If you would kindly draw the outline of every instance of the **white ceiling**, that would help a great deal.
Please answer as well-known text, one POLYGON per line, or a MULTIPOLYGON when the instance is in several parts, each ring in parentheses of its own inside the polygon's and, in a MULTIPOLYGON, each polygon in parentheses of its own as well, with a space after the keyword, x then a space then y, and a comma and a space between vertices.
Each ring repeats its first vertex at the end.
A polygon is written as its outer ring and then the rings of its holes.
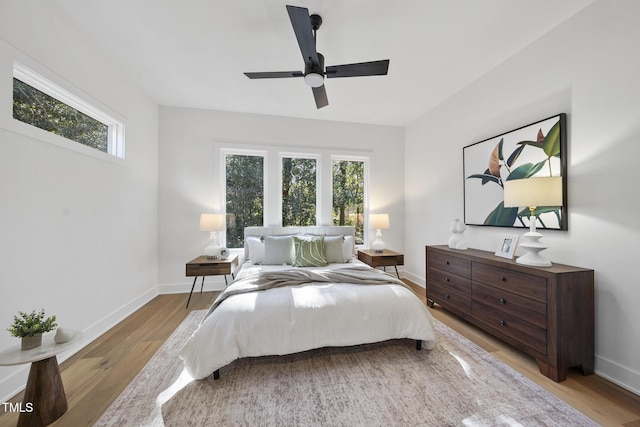
POLYGON ((407 125, 583 8, 594 0, 349 0, 337 1, 315 0, 109 0, 55 0, 58 7, 95 47, 159 104, 319 119, 402 126, 407 125), (325 55, 326 66, 390 58, 389 74, 385 76, 333 79, 325 82, 330 105, 317 111, 310 88, 300 79, 250 80, 242 74, 246 71, 276 71, 303 70, 302 58, 285 7, 286 3, 304 7, 324 18, 317 36, 317 50, 325 55))

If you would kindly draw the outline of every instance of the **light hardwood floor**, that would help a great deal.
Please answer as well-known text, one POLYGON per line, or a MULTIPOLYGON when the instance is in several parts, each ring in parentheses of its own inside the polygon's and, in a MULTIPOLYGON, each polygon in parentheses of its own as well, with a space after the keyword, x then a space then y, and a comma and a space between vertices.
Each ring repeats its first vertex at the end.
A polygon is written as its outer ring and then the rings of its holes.
MULTIPOLYGON (((61 364, 62 377, 69 405, 69 411, 51 426, 91 426, 122 391, 191 310, 207 309, 215 297, 215 293, 206 292, 202 294, 195 293, 188 309, 184 308, 187 294, 160 295, 66 361, 61 364)), ((431 312, 436 318, 476 343, 486 350, 604 426, 640 427, 640 397, 633 394, 595 375, 584 377, 576 371, 571 371, 567 380, 561 383, 556 383, 541 375, 534 360, 436 306, 431 312)), ((0 426, 16 426, 18 416, 14 413, 0 414, 0 426)), ((413 284, 415 292, 424 300, 424 289, 413 284)), ((14 397, 11 402, 21 402, 21 394, 14 397)))

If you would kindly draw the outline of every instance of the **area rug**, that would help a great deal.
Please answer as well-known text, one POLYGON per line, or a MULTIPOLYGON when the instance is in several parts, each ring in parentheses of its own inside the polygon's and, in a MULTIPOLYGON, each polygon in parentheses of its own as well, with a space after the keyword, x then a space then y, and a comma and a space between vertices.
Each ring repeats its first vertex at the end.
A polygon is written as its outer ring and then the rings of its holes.
POLYGON ((177 352, 199 323, 206 311, 194 311, 189 315, 97 422, 98 426, 392 426, 593 426, 597 425, 584 415, 500 361, 490 354, 437 320, 438 343, 435 349, 416 351, 413 340, 394 340, 381 343, 342 348, 325 348, 291 355, 241 359, 220 370, 220 379, 193 380, 184 370, 177 352))

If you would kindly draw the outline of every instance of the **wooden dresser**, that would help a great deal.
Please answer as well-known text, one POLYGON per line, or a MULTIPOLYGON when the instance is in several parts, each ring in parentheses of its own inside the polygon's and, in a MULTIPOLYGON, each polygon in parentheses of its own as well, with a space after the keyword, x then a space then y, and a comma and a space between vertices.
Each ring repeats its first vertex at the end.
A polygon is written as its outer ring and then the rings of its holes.
POLYGON ((593 374, 594 362, 594 274, 593 270, 554 263, 551 267, 532 267, 518 264, 513 260, 498 257, 490 252, 472 249, 462 251, 443 246, 426 246, 426 298, 431 307, 436 303, 535 358, 541 373, 557 382, 565 380, 569 367, 579 367, 584 375, 593 374))

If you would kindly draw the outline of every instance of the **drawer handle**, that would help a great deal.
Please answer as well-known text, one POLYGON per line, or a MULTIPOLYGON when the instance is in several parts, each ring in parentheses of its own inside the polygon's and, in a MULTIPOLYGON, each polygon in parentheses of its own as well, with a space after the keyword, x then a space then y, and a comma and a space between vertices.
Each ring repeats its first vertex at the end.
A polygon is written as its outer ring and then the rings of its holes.
POLYGON ((501 320, 497 323, 501 326, 505 326, 506 324, 507 323, 503 320, 501 320))
POLYGON ((500 305, 504 305, 506 302, 507 301, 503 298, 498 298, 498 301, 500 305))
POLYGON ((502 276, 500 276, 499 279, 500 281, 505 282, 506 280, 506 278, 502 276))
POLYGON ((450 299, 450 295, 448 294, 443 295, 445 296, 445 299, 450 299))

